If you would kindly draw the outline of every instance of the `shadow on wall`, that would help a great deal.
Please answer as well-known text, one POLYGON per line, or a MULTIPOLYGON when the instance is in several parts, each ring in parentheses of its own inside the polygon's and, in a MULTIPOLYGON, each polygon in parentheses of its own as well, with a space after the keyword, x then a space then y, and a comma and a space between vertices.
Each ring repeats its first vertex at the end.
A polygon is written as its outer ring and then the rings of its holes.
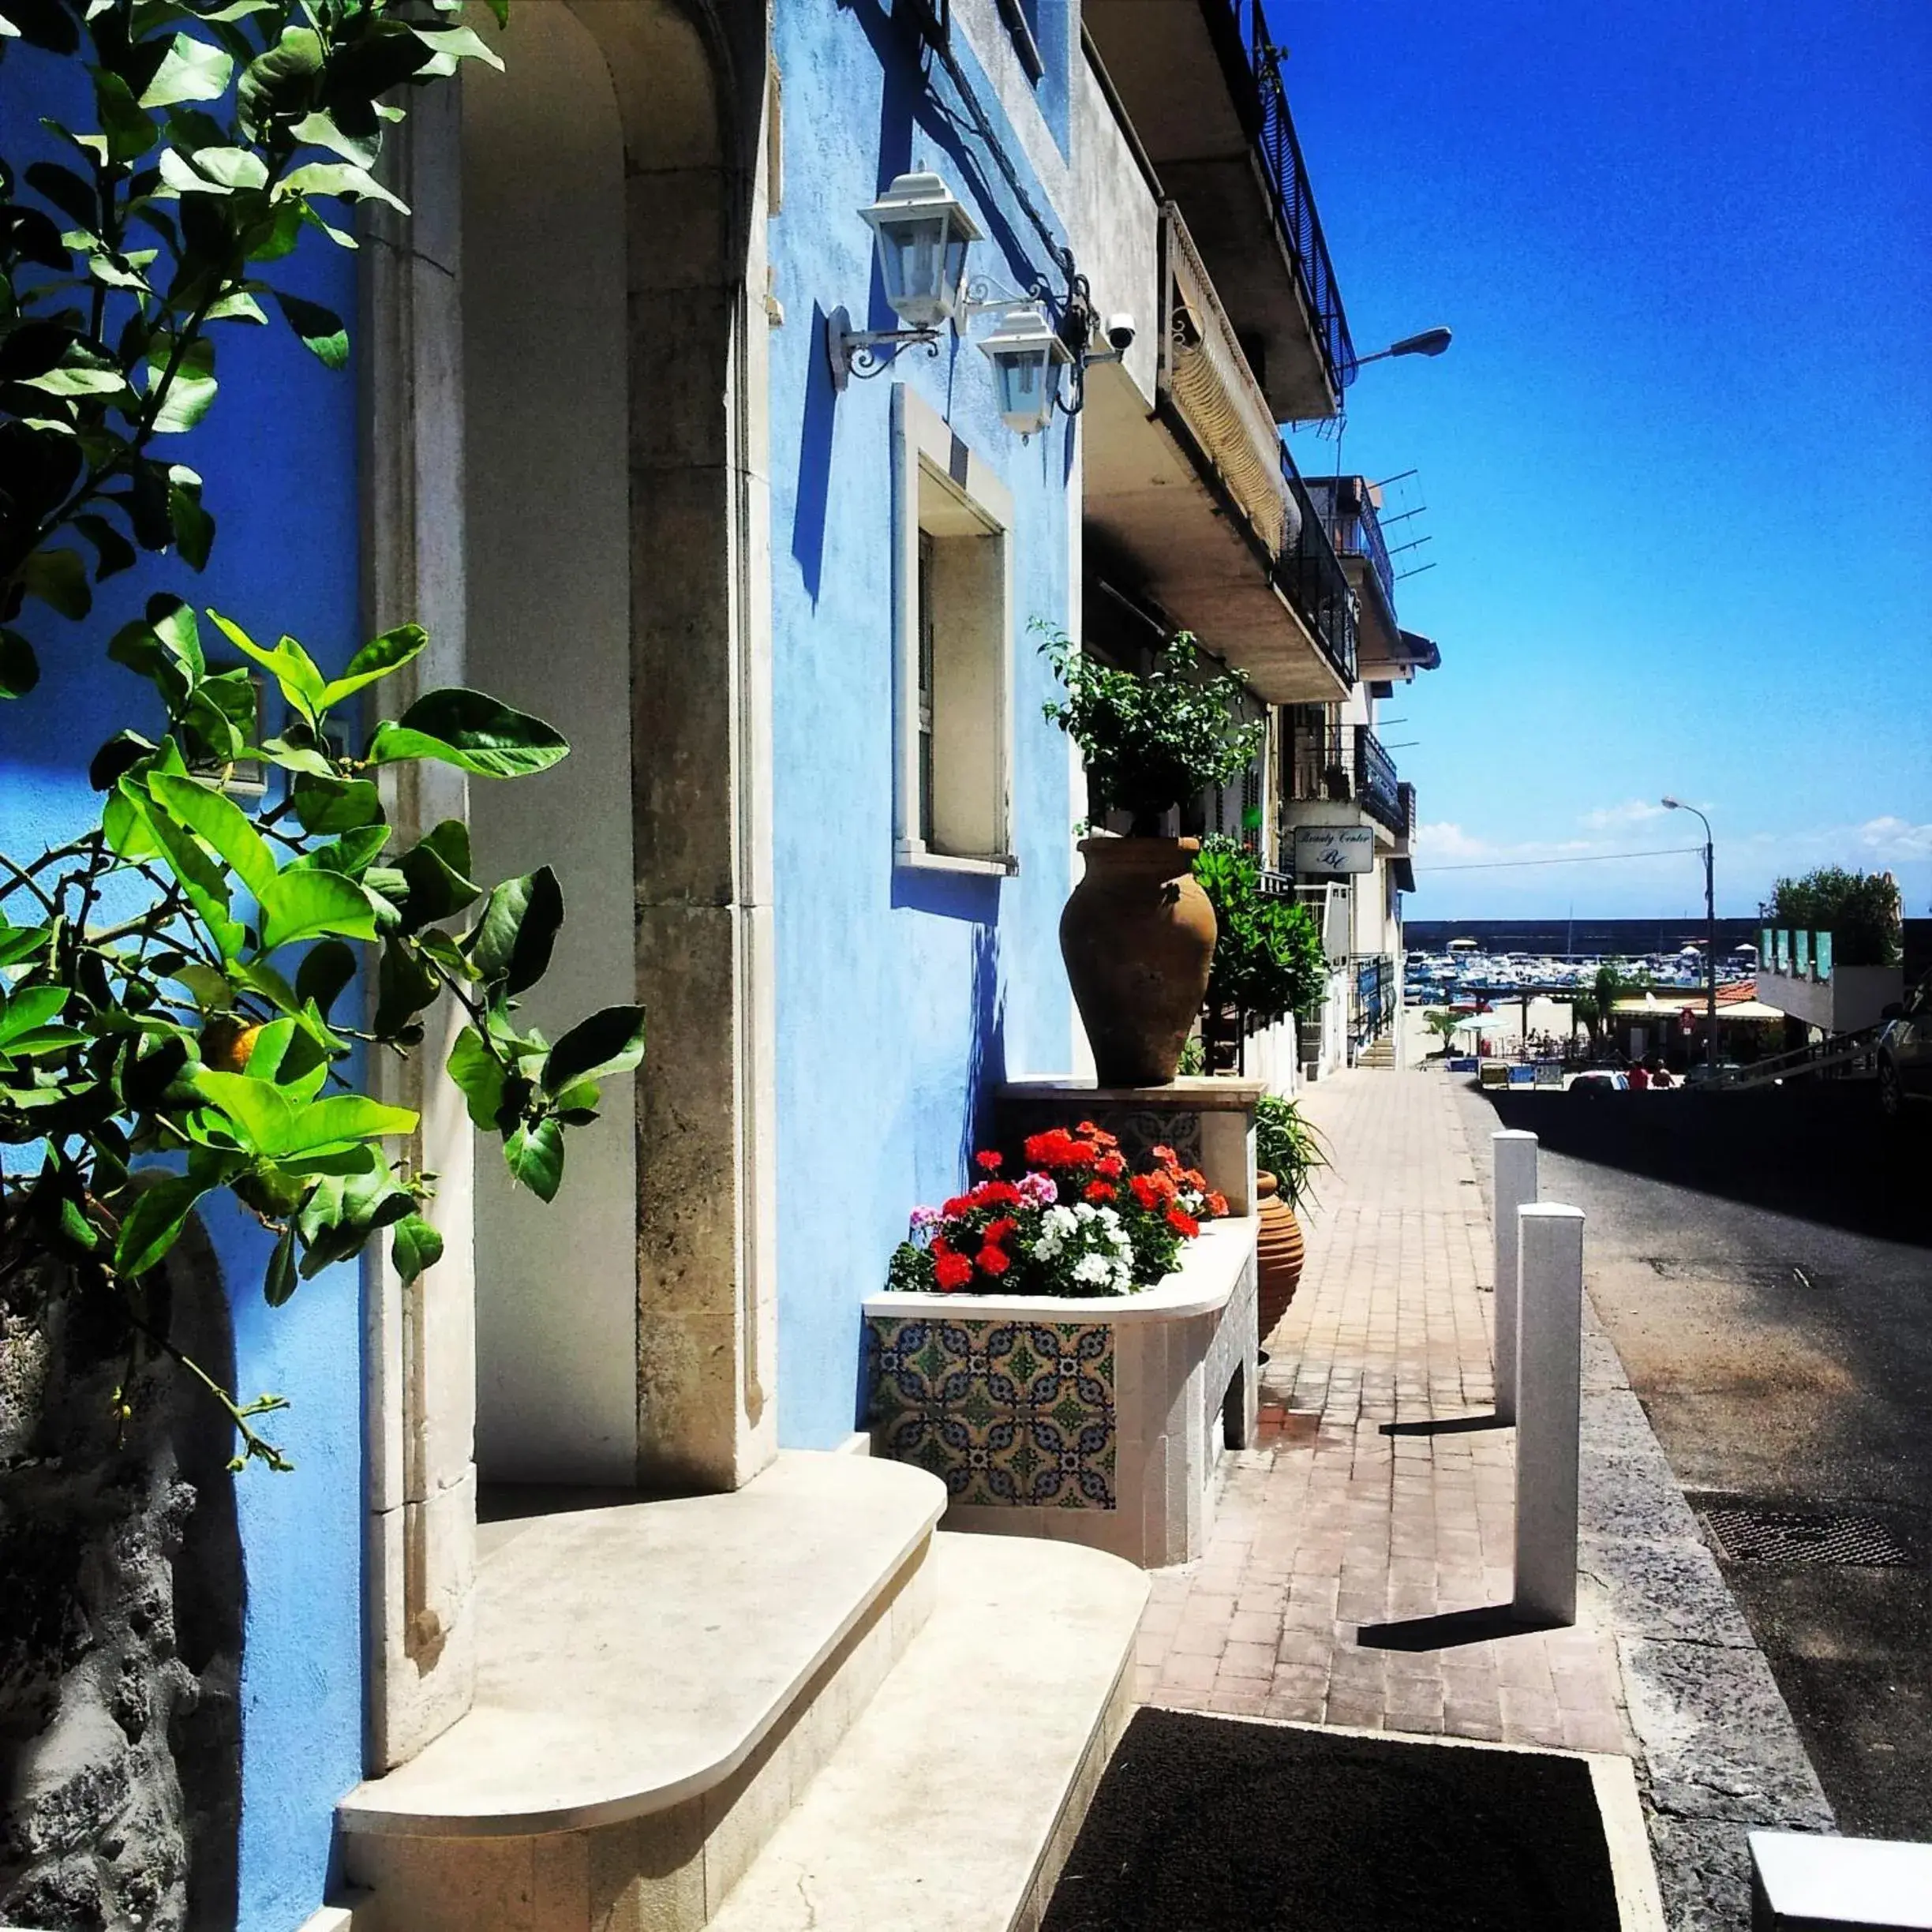
POLYGON ((1883 1240, 1932 1248, 1932 1205, 1925 1182, 1932 1137, 1923 1119, 1891 1126, 1879 1116, 1874 1090, 1869 1082, 1846 1082, 1730 1095, 1487 1094, 1503 1125, 1537 1133, 1544 1147, 1565 1156, 1638 1174, 1661 1182, 1883 1240))
MULTIPOLYGON (((71 1294, 38 1296, 31 1269, 10 1272, 0 1303, 0 1920, 13 1925, 234 1925, 237 1910, 241 1781, 240 1683, 245 1587, 229 1455, 234 1432, 227 1417, 168 1357, 144 1350, 130 1379, 129 1335, 116 1303, 71 1294), (113 1397, 126 1379, 133 1414, 117 1429, 113 1397)), ((165 1271, 164 1298, 148 1319, 224 1384, 234 1383, 233 1335, 218 1266, 207 1239, 191 1224, 165 1271)))
POLYGON ((994 1091, 1007 1076, 1004 1032, 1005 1009, 998 927, 989 922, 975 933, 972 964, 972 1029, 966 1088, 966 1104, 961 1114, 960 1174, 968 1180, 976 1178, 972 1157, 979 1148, 992 1144, 994 1091))
POLYGON ((792 549, 807 597, 817 605, 822 578, 836 402, 829 369, 820 349, 825 342, 827 316, 822 305, 814 302, 811 341, 801 429, 792 549))

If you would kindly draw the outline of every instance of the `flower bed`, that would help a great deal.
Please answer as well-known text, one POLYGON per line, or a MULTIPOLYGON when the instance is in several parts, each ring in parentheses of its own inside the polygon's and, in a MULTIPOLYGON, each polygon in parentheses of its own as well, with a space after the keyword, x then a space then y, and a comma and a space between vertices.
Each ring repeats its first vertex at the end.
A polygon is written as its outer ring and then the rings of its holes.
POLYGON ((1025 1139, 1027 1170, 1017 1182, 1001 1178, 1003 1155, 983 1150, 975 1159, 986 1178, 938 1208, 919 1208, 912 1215, 912 1237, 895 1252, 889 1267, 888 1286, 897 1292, 1087 1297, 1129 1294, 1153 1287, 1174 1270, 1184 1244, 1198 1236, 1203 1222, 1228 1214, 1228 1202, 1198 1170, 1183 1167, 1171 1147, 1155 1145, 1144 1172, 1133 1172, 1116 1137, 1087 1120, 1071 1130, 1054 1127, 1025 1139))

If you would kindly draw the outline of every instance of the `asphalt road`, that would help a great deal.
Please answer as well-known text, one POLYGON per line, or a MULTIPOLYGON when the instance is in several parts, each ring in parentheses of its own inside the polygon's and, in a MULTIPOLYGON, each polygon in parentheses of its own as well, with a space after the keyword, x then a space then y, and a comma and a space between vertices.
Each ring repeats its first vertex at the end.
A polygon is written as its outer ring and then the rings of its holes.
POLYGON ((1845 1833, 1932 1840, 1932 1111, 1897 1129, 1879 1120, 1869 1087, 1847 1084, 1732 1095, 1466 1093, 1466 1121, 1477 1150, 1499 1123, 1540 1134, 1541 1196, 1585 1209, 1589 1289, 1679 1480, 1710 1536, 1709 1511, 1735 1507, 1802 1518, 1853 1518, 1910 1559, 1893 1563, 1741 1560, 1715 1536, 1713 1547, 1792 1710, 1845 1833))

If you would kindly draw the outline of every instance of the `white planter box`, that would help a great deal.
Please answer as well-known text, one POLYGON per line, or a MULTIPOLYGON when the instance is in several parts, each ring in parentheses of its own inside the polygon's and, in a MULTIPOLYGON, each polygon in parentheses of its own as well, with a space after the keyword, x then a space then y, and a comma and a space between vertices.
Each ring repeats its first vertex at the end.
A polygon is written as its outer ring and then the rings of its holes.
POLYGON ((1184 1251, 1180 1267, 1155 1288, 1131 1297, 1084 1297, 880 1293, 866 1298, 867 1364, 874 1454, 927 1468, 948 1485, 947 1528, 1042 1536, 1088 1543, 1149 1568, 1188 1561, 1202 1554, 1211 1522, 1213 1476, 1222 1449, 1247 1446, 1256 1412, 1256 1220, 1242 1215, 1209 1224, 1184 1251))

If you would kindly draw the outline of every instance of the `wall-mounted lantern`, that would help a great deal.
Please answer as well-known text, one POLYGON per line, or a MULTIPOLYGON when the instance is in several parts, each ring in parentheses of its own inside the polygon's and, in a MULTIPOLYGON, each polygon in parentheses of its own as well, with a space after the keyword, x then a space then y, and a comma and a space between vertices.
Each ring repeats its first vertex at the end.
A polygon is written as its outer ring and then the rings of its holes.
POLYGON ((968 249, 983 234, 969 212, 937 174, 919 171, 900 174, 877 201, 858 212, 874 233, 876 258, 886 300, 905 328, 888 331, 854 331, 847 311, 841 306, 827 318, 827 352, 834 388, 841 391, 854 373, 863 378, 878 373, 900 346, 919 343, 937 354, 940 328, 963 314, 968 249))
POLYGON ((1074 361, 1073 353, 1048 321, 1040 304, 1031 302, 1009 308, 994 333, 979 345, 994 369, 997 402, 1003 422, 1024 439, 1050 423, 1063 369, 1074 361))

